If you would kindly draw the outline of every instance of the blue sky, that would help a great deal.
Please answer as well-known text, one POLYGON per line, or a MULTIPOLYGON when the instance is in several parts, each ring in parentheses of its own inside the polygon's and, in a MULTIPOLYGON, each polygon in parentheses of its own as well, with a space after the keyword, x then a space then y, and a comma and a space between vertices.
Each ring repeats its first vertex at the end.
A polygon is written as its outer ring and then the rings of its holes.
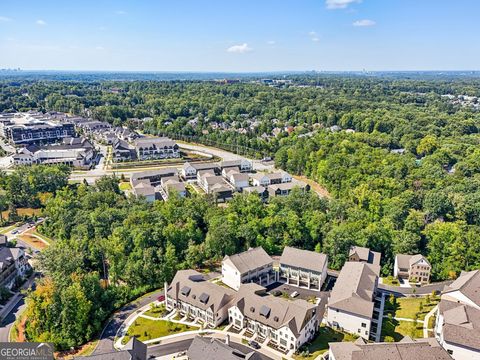
POLYGON ((170 1, 156 0, 94 0, 71 1, 61 0, 0 0, 0 68, 19 67, 26 69, 160 71, 266 71, 313 70, 480 70, 480 1, 476 0, 174 0, 170 1))

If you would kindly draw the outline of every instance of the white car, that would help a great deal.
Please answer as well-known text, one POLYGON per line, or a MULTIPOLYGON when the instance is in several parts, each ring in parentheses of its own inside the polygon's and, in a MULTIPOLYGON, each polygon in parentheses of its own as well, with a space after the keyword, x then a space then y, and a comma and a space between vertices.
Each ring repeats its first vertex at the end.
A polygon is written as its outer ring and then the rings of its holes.
POLYGON ((294 291, 290 296, 293 298, 297 297, 299 294, 297 291, 294 291))

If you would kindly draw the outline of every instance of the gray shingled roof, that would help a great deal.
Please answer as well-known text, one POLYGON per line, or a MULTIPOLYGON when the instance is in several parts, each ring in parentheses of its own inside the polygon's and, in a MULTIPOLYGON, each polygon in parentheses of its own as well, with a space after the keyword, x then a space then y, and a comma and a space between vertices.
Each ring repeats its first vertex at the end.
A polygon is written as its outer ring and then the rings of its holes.
POLYGON ((223 261, 228 261, 229 259, 241 274, 248 272, 249 270, 253 270, 273 263, 273 259, 268 255, 262 247, 256 247, 258 248, 253 248, 238 254, 233 255, 224 257, 223 261))
POLYGON ((206 280, 202 274, 194 270, 179 270, 176 274, 169 287, 166 295, 177 300, 183 301, 203 310, 210 308, 215 313, 221 308, 229 304, 233 298, 235 293, 233 290, 213 283, 206 280), (203 294, 209 295, 206 303, 199 301, 203 294), (187 293, 182 293, 182 290, 187 287, 191 290, 187 293))
POLYGON ((357 254, 362 262, 363 261, 367 262, 371 264, 378 265, 380 264, 381 254, 378 252, 371 251, 369 248, 357 246, 351 246, 349 252, 349 257, 354 254, 357 253, 357 254))
POLYGON ((480 270, 475 270, 468 272, 462 272, 459 277, 444 290, 444 294, 453 291, 459 291, 473 302, 478 306, 480 306, 480 270))
POLYGON ((89 360, 147 360, 147 345, 133 337, 129 341, 125 346, 124 350, 120 351, 114 351, 107 353, 95 355, 87 356, 74 357, 74 359, 89 360))
POLYGON ((436 340, 432 338, 428 339, 423 339, 413 340, 407 337, 397 343, 365 343, 364 341, 348 342, 343 342, 329 343, 330 349, 336 360, 448 360, 452 359, 448 353, 442 348, 436 340))
POLYGON ((231 347, 218 339, 196 336, 192 342, 187 352, 188 360, 256 360, 260 358, 256 352, 252 351, 248 353, 245 353, 231 347))
POLYGON ((423 259, 430 265, 428 261, 423 255, 419 254, 412 255, 406 254, 396 254, 397 264, 400 269, 408 269, 414 264, 422 259, 423 259))
POLYGON ((300 299, 291 301, 275 297, 266 293, 266 289, 259 285, 254 283, 242 284, 235 297, 233 305, 237 306, 246 317, 276 329, 286 326, 290 328, 295 335, 298 335, 307 322, 314 316, 317 316, 317 306, 300 299))
POLYGON ((360 315, 368 318, 372 318, 374 304, 373 300, 380 267, 362 262, 346 262, 341 270, 337 280, 331 293, 328 302, 328 306, 337 309, 360 315))
POLYGON ((327 262, 327 255, 311 251, 298 249, 296 248, 286 246, 283 251, 282 255, 280 259, 280 265, 287 265, 292 267, 305 269, 310 270, 317 272, 322 272, 327 262))

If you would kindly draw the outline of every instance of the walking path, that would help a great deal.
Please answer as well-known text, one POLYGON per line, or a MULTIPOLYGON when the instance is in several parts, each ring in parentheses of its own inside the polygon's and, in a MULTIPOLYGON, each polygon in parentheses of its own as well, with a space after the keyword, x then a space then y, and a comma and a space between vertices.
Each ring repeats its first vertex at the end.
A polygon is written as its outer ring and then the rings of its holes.
POLYGON ((437 304, 425 317, 423 325, 423 336, 424 338, 428 338, 428 331, 433 331, 433 329, 428 329, 428 326, 430 318, 436 313, 438 306, 437 304))

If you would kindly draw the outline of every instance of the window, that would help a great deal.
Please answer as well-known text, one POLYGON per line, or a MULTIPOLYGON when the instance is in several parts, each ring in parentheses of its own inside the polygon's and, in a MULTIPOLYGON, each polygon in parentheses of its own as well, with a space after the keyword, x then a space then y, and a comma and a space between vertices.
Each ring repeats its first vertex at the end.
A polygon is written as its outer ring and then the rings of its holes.
POLYGON ((361 326, 364 328, 366 328, 366 323, 362 323, 361 326))
POLYGON ((447 350, 448 354, 453 355, 453 350, 447 350))

